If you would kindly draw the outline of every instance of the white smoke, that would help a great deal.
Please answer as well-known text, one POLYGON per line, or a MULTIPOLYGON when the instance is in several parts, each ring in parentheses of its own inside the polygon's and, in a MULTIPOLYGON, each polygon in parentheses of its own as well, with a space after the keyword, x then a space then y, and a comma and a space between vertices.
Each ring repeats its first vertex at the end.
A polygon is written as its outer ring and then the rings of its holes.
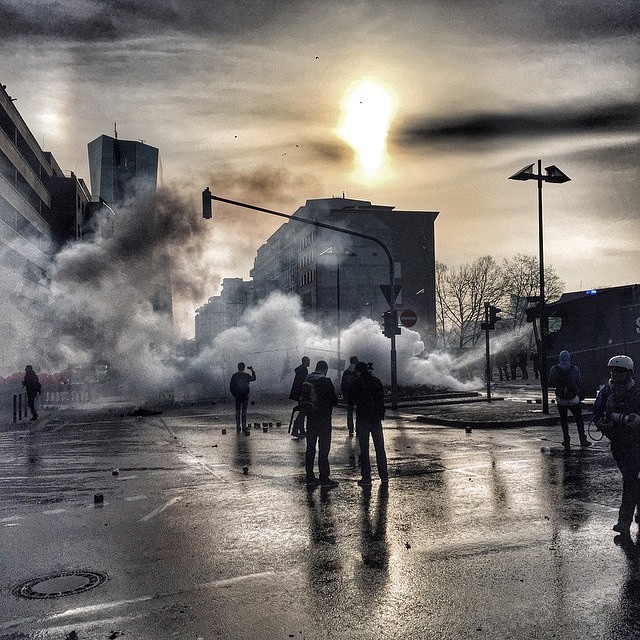
MULTIPOLYGON (((296 296, 286 295, 277 292, 271 294, 261 305, 248 311, 240 318, 238 326, 224 331, 193 362, 193 368, 209 379, 212 389, 225 391, 229 376, 236 370, 238 361, 253 366, 258 380, 251 387, 257 391, 276 393, 288 393, 294 370, 304 355, 310 356, 312 369, 318 360, 325 360, 332 365, 337 361, 337 334, 328 335, 318 326, 303 319, 300 299, 296 296)), ((424 345, 418 333, 409 329, 404 329, 397 339, 397 360, 398 384, 404 386, 421 385, 459 390, 476 388, 482 383, 477 380, 463 381, 456 378, 453 358, 445 353, 424 355, 424 345)), ((348 362, 350 356, 356 355, 360 361, 373 363, 374 373, 386 384, 390 384, 391 374, 390 340, 382 334, 380 324, 368 318, 360 318, 340 333, 340 358, 348 362)), ((342 372, 330 367, 329 376, 336 380, 342 372)))

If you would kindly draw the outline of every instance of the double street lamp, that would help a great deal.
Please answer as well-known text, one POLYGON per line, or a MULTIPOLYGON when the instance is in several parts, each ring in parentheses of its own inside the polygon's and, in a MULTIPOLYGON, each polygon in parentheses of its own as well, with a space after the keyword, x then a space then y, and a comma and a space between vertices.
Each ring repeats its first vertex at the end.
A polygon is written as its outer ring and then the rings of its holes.
POLYGON ((536 180, 538 185, 538 224, 539 246, 539 290, 540 330, 540 376, 542 391, 542 410, 544 414, 549 415, 548 382, 548 378, 546 350, 546 337, 548 330, 548 325, 546 316, 544 262, 543 237, 543 220, 542 187, 543 182, 554 183, 562 183, 570 181, 570 178, 554 165, 545 168, 545 174, 542 173, 542 162, 539 158, 537 165, 537 174, 533 172, 534 164, 529 165, 513 175, 508 179, 523 181, 536 180))

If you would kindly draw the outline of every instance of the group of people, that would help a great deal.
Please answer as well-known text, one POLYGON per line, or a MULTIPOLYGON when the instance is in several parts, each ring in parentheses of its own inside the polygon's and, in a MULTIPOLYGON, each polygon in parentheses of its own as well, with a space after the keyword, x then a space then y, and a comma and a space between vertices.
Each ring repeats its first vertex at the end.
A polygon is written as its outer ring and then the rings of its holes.
MULTIPOLYGON (((292 423, 292 436, 297 439, 306 436, 305 469, 306 483, 309 488, 317 486, 327 489, 336 487, 338 483, 330 477, 329 453, 331 445, 333 408, 339 403, 334 383, 327 377, 328 365, 323 359, 318 361, 313 372, 308 374, 310 359, 305 355, 296 369, 289 397, 297 403, 293 411, 295 418, 292 423), (316 453, 318 458, 318 478, 315 474, 316 453)), ((347 403, 347 427, 350 436, 357 435, 360 449, 361 477, 358 484, 363 487, 371 486, 371 465, 369 455, 370 439, 374 445, 378 473, 383 484, 388 482, 388 473, 382 426, 385 413, 383 384, 372 372, 372 364, 360 362, 356 356, 351 356, 348 368, 344 371, 340 384, 342 394, 347 403)))
MULTIPOLYGON (((617 520, 612 529, 625 537, 629 537, 631 525, 634 519, 640 524, 640 481, 638 477, 640 470, 640 386, 635 383, 633 359, 625 355, 617 355, 608 360, 609 381, 600 388, 594 403, 593 414, 595 425, 610 442, 612 455, 622 475, 622 497, 617 520)), ((570 355, 566 350, 559 353, 559 363, 553 366, 549 373, 549 386, 554 387, 563 436, 563 445, 566 451, 570 449, 570 440, 568 422, 568 412, 572 413, 575 419, 581 446, 586 447, 592 444, 586 437, 581 407, 583 396, 580 368, 571 363, 570 355)))
MULTIPOLYGON (((305 465, 305 478, 308 489, 320 486, 325 489, 335 488, 339 484, 330 477, 329 455, 331 446, 333 408, 339 403, 334 383, 327 377, 328 363, 322 359, 318 361, 313 372, 309 373, 310 359, 305 355, 294 371, 294 378, 289 397, 297 403, 292 413, 291 436, 296 439, 306 438, 305 465), (318 476, 315 473, 316 453, 317 457, 318 476)), ((372 483, 369 452, 370 442, 373 442, 378 473, 383 484, 388 483, 388 472, 383 433, 382 421, 385 417, 384 390, 381 380, 372 374, 373 364, 360 362, 356 356, 352 356, 348 367, 343 373, 340 384, 342 394, 347 403, 347 425, 350 436, 357 435, 360 451, 361 478, 357 483, 363 487, 370 487, 372 483)), ((257 379, 253 368, 240 361, 230 380, 230 391, 235 400, 236 432, 247 432, 247 411, 251 383, 257 379)))

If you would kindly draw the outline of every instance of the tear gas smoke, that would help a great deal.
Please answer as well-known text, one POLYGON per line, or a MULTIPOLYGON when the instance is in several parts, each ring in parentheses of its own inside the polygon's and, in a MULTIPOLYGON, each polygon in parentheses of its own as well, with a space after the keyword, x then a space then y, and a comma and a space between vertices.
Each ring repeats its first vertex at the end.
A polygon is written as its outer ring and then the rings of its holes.
MULTIPOLYGON (((209 296, 214 285, 222 281, 223 264, 211 247, 223 246, 228 238, 220 228, 204 224, 192 204, 164 188, 157 195, 154 215, 140 215, 139 207, 123 207, 117 211, 117 225, 96 225, 101 231, 92 242, 73 242, 64 247, 52 260, 46 303, 34 304, 19 332, 11 332, 13 345, 4 340, 4 376, 22 370, 27 359, 41 372, 52 373, 74 367, 107 363, 118 375, 122 390, 132 398, 151 397, 160 390, 192 390, 191 395, 211 397, 227 394, 228 381, 240 360, 255 367, 258 378, 252 387, 257 391, 288 394, 293 370, 304 354, 310 356, 313 368, 317 360, 336 361, 337 339, 335 332, 304 320, 299 297, 275 293, 241 317, 238 326, 221 333, 195 357, 184 356, 183 341, 167 308, 167 290, 172 292, 173 308, 190 309, 189 323, 193 326, 193 309, 209 296)), ((397 340, 399 385, 429 385, 454 389, 477 388, 482 384, 478 379, 457 380, 457 366, 452 357, 444 353, 424 355, 424 346, 418 333, 405 328, 397 340)), ((374 364, 374 373, 388 384, 390 377, 390 352, 388 339, 383 336, 378 322, 362 317, 341 332, 341 358, 348 361, 350 354, 374 364)), ((339 373, 334 368, 329 375, 336 380, 339 373)))

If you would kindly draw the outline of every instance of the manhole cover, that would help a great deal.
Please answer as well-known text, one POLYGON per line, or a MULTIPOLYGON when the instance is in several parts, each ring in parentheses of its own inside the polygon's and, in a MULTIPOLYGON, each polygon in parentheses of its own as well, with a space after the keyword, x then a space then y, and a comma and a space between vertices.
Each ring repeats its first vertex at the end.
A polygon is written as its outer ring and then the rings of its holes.
POLYGON ((77 594, 94 588, 104 583, 108 578, 107 574, 99 572, 79 570, 58 573, 31 579, 12 588, 11 592, 14 596, 32 599, 48 599, 77 594))

